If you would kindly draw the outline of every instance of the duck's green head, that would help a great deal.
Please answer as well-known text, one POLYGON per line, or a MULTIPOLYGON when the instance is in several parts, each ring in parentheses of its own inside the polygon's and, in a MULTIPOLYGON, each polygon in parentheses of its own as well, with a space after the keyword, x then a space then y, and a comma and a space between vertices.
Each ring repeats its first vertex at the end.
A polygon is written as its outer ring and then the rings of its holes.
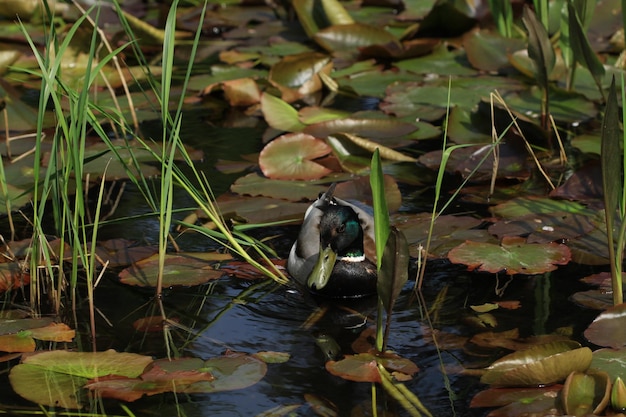
POLYGON ((351 207, 335 204, 329 204, 325 208, 319 224, 320 238, 320 251, 318 260, 308 279, 307 284, 311 289, 319 291, 326 286, 332 274, 335 264, 338 259, 355 262, 364 261, 363 236, 363 230, 358 215, 351 207))

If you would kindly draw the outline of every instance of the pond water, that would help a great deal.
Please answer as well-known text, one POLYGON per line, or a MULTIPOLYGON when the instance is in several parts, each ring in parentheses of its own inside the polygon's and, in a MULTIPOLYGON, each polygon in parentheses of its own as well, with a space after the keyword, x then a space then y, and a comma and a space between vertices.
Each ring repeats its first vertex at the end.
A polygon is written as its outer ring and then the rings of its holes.
MULTIPOLYGON (((329 303, 311 297, 297 288, 260 280, 249 281, 233 278, 222 278, 202 287, 167 289, 164 299, 167 314, 192 330, 172 329, 172 339, 182 355, 206 359, 221 355, 227 350, 251 353, 262 351, 287 352, 291 357, 286 363, 268 364, 268 373, 259 383, 246 389, 203 395, 164 395, 143 399, 129 406, 137 415, 234 416, 254 416, 280 405, 303 404, 294 415, 316 415, 312 407, 305 402, 305 395, 310 394, 324 398, 336 405, 340 416, 370 415, 371 385, 346 381, 328 373, 324 367, 327 358, 317 342, 321 336, 333 338, 344 353, 351 353, 351 344, 365 328, 374 325, 375 299, 366 299, 349 303, 351 309, 360 312, 363 316, 348 312, 335 303, 329 305, 329 311, 309 329, 303 324, 316 309, 329 303)), ((506 351, 483 350, 469 345, 451 346, 447 335, 468 336, 488 330, 501 331, 519 327, 521 337, 554 332, 572 325, 575 339, 598 312, 578 308, 568 300, 570 294, 585 287, 576 280, 593 272, 591 268, 571 265, 541 276, 508 278, 468 272, 462 267, 441 261, 429 262, 421 297, 415 296, 413 280, 407 283, 395 307, 388 347, 418 365, 420 371, 407 386, 435 416, 484 416, 489 410, 469 408, 469 402, 475 393, 485 388, 476 377, 461 375, 462 366, 478 368, 487 365, 506 351), (522 307, 516 310, 499 310, 491 314, 497 321, 493 328, 477 326, 471 319, 474 315, 469 307, 495 300, 518 300, 522 307), (433 327, 441 332, 438 350, 431 337, 433 327), (496 287, 506 288, 502 296, 496 295, 496 287)), ((98 351, 111 348, 163 357, 167 354, 163 333, 148 336, 132 331, 131 323, 141 317, 156 314, 151 291, 120 285, 113 273, 96 289, 98 351)), ((254 128, 236 129, 207 129, 199 116, 186 124, 187 134, 196 138, 189 144, 205 150, 206 159, 201 163, 217 195, 224 192, 235 177, 219 173, 214 167, 216 161, 258 151, 260 130, 254 128), (207 132, 207 136, 197 137, 197 131, 207 132)), ((158 226, 153 219, 141 219, 102 228, 101 239, 127 237, 154 243, 158 226)), ((147 211, 139 193, 128 187, 115 216, 134 216, 147 211)), ((285 257, 297 232, 296 226, 256 232, 259 236, 281 234, 274 244, 279 254, 285 257)), ((180 242, 185 251, 200 251, 214 249, 214 244, 199 236, 188 236, 180 242)), ((29 405, 6 390, 1 390, 0 403, 25 407, 29 405)), ((116 404, 105 403, 105 410, 112 414, 122 414, 116 404)), ((0 378, 0 386, 8 386, 6 371, 0 378)), ((190 206, 192 202, 177 198, 182 207, 190 206)), ((390 406, 399 415, 406 414, 401 408, 390 406)), ((86 302, 81 309, 88 318, 86 302)), ((384 403, 384 394, 379 394, 379 403, 384 403)), ((86 322, 79 332, 89 328, 86 322)))

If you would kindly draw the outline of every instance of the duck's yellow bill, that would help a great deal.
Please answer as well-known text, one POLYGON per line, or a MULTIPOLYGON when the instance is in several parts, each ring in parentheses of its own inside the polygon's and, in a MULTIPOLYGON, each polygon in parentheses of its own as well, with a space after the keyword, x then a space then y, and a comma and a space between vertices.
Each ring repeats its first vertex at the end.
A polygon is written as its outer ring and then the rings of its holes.
POLYGON ((320 290, 326 286, 330 278, 338 255, 332 250, 330 246, 328 246, 320 250, 320 253, 316 264, 312 270, 307 282, 308 287, 316 290, 320 290))

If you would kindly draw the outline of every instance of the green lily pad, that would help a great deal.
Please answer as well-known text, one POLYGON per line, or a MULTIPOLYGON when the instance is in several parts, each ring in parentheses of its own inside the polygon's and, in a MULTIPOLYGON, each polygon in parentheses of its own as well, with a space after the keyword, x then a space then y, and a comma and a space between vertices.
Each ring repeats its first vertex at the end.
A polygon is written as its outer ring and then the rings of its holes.
POLYGON ((619 349, 603 348, 593 352, 593 358, 591 364, 591 368, 607 372, 610 376, 612 381, 619 377, 626 375, 626 349, 624 348, 619 349))
POLYGON ((475 408, 478 407, 502 407, 492 411, 489 414, 496 417, 531 415, 550 415, 557 406, 557 395, 563 386, 557 384, 546 387, 532 388, 490 388, 480 392, 473 397, 469 407, 475 408))
POLYGON ((77 352, 59 350, 43 352, 25 358, 21 363, 42 368, 52 372, 66 374, 88 378, 94 378, 109 375, 118 375, 132 378, 141 375, 148 364, 152 363, 152 358, 147 356, 131 353, 109 350, 101 352, 77 352))
POLYGON ((570 250, 566 245, 554 243, 536 244, 526 243, 524 239, 509 238, 504 240, 501 245, 468 241, 453 249, 448 253, 448 257, 451 262, 467 265, 470 270, 476 269, 485 272, 497 273, 503 271, 508 275, 521 274, 538 274, 555 270, 557 266, 567 264, 571 258, 570 250))
POLYGON ((597 215, 597 211, 592 210, 579 203, 571 201, 553 199, 546 197, 518 197, 498 205, 491 209, 494 215, 509 219, 531 214, 562 212, 587 215, 590 216, 597 215))
MULTIPOLYGON (((175 286, 186 286, 199 285, 221 277, 223 273, 214 269, 211 263, 188 256, 166 254, 162 285, 166 287, 175 286)), ((159 268, 158 254, 151 257, 144 259, 121 271, 118 276, 121 282, 130 285, 145 287, 156 287, 159 268)))
POLYGON ((264 117, 269 126, 279 131, 298 132, 307 127, 299 120, 298 111, 285 101, 277 97, 267 93, 263 93, 261 97, 261 109, 264 117))
POLYGON ((81 391, 88 378, 78 376, 49 370, 43 367, 24 364, 19 364, 12 368, 9 375, 9 379, 12 389, 20 396, 32 402, 50 407, 58 407, 66 409, 77 409, 82 408, 86 400, 81 391), (37 390, 32 388, 37 386, 37 390))
POLYGON ((272 179, 293 180, 312 180, 321 178, 330 173, 331 170, 313 161, 313 160, 329 154, 331 149, 325 142, 308 134, 302 133, 291 133, 278 137, 266 145, 261 152, 259 156, 259 165, 264 175, 272 179))
POLYGON ((555 342, 533 347, 507 355, 493 363, 486 371, 481 378, 481 382, 499 387, 512 386, 534 386, 549 385, 563 380, 572 372, 585 372, 592 362, 592 351, 586 347, 581 347, 578 343, 571 341, 566 342, 555 342))
POLYGON ((608 347, 618 349, 626 346, 626 304, 621 304, 610 308, 599 314, 584 332, 584 336, 591 342, 599 346, 608 347))
POLYGON ((399 44, 395 36, 383 28, 359 23, 354 23, 350 24, 333 25, 319 31, 313 37, 316 42, 325 49, 330 52, 343 51, 355 51, 359 48, 366 47, 372 45, 383 45, 395 42, 399 44))

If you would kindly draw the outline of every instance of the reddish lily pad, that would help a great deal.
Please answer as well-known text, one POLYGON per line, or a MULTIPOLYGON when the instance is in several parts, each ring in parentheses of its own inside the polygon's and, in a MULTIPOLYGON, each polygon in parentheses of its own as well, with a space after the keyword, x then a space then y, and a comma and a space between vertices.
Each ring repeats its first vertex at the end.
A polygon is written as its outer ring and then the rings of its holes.
POLYGON ((626 346, 626 304, 619 304, 606 310, 598 315, 594 321, 590 324, 584 332, 584 336, 591 342, 597 345, 605 347, 610 347, 616 349, 626 346))
POLYGON ((409 360, 393 354, 387 354, 376 356, 370 353, 361 353, 356 355, 346 355, 343 360, 335 361, 328 361, 325 368, 332 374, 347 380, 359 382, 382 382, 377 363, 381 363, 387 370, 398 372, 409 377, 420 370, 414 363, 409 360))
POLYGON ((29 333, 24 331, 15 334, 1 335, 0 338, 0 351, 5 352, 34 352, 36 347, 36 343, 29 333))
POLYGON ((313 161, 314 160, 330 153, 331 149, 325 142, 310 135, 302 133, 290 133, 282 136, 267 144, 261 152, 259 156, 259 165, 264 175, 272 179, 293 180, 316 180, 332 172, 327 168, 313 161))
POLYGON ((547 387, 531 388, 491 388, 480 392, 473 397, 469 407, 475 408, 480 407, 502 407, 489 413, 489 417, 507 417, 527 415, 551 415, 557 407, 557 397, 563 385, 556 384, 547 387))
MULTIPOLYGON (((162 285, 167 287, 174 286, 184 286, 199 285, 221 277, 223 273, 214 269, 211 263, 188 256, 167 254, 165 258, 165 262, 162 285)), ((120 281, 125 284, 144 287, 156 287, 159 267, 158 255, 153 255, 152 257, 142 260, 123 270, 119 274, 120 281)))
POLYGON ((0 263, 0 292, 2 292, 21 287, 28 284, 30 281, 30 276, 22 270, 17 263, 12 262, 10 263, 0 263))
POLYGON ((348 355, 343 359, 339 361, 328 361, 326 364, 327 371, 334 375, 335 375, 347 380, 359 382, 381 382, 381 377, 378 368, 376 358, 372 355, 368 353, 362 353, 364 354, 348 355))
POLYGON ((448 253, 448 257, 451 262, 467 265, 470 270, 476 270, 494 273, 505 271, 507 275, 522 274, 538 274, 555 270, 557 266, 566 264, 571 260, 571 255, 567 246, 555 243, 537 244, 531 244, 525 243, 524 239, 513 238, 503 240, 501 245, 468 241, 453 249, 448 253))

